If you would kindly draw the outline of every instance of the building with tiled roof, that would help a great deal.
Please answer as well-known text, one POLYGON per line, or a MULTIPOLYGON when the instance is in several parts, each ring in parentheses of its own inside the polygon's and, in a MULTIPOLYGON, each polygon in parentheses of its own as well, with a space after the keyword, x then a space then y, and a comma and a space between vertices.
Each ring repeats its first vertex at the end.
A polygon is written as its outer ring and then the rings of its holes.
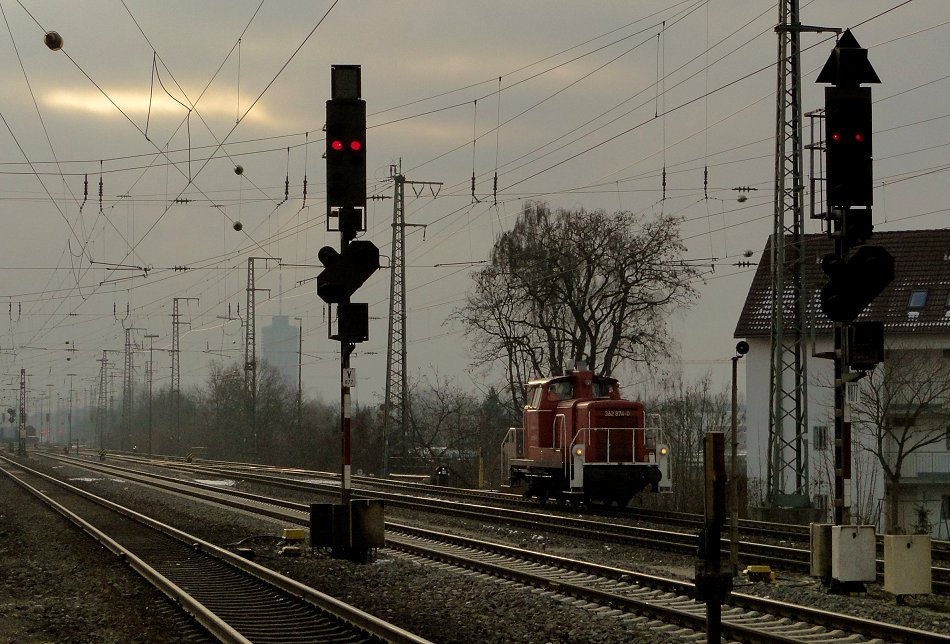
MULTIPOLYGON (((895 259, 895 278, 857 319, 884 321, 886 331, 919 335, 950 335, 950 229, 880 232, 874 234, 869 243, 885 247, 895 259)), ((736 327, 735 338, 769 337, 771 326, 771 275, 770 266, 771 244, 769 240, 766 245, 736 327)), ((802 246, 805 254, 804 271, 804 286, 811 297, 806 298, 806 318, 816 333, 831 334, 831 324, 819 308, 819 290, 829 280, 819 265, 823 256, 833 251, 833 241, 823 234, 805 235, 802 246)))
MULTIPOLYGON (((876 232, 868 243, 885 247, 895 260, 895 278, 857 319, 884 321, 886 347, 932 352, 933 360, 950 360, 950 229, 876 232)), ((821 233, 803 238, 805 302, 807 337, 808 463, 810 496, 815 507, 828 508, 832 496, 833 422, 832 361, 815 357, 832 349, 832 324, 820 309, 820 288, 829 280, 820 267, 822 257, 833 251, 833 241, 821 233)), ((753 490, 757 478, 764 490, 766 481, 769 403, 772 284, 770 264, 771 244, 767 242, 736 326, 735 337, 747 340, 751 349, 745 360, 748 476, 753 490)), ((912 516, 921 506, 929 511, 933 537, 950 538, 950 423, 946 426, 946 440, 923 449, 906 459, 900 510, 905 514, 904 526, 913 524, 912 516)), ((853 498, 858 514, 880 526, 883 481, 879 463, 857 445, 853 452, 853 498)), ((947 422, 948 403, 929 422, 947 422)), ((791 310, 791 290, 786 284, 786 310, 791 310)), ((852 433, 857 441, 861 434, 855 426, 852 433)))

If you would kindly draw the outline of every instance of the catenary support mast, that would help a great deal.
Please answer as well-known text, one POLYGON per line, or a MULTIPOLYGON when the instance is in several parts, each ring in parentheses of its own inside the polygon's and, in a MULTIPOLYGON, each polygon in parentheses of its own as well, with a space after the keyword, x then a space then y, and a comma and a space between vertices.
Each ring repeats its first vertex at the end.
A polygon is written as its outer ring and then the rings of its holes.
POLYGON ((256 289, 255 282, 255 260, 261 260, 265 262, 271 258, 279 262, 279 258, 257 257, 249 257, 247 268, 245 339, 245 360, 244 364, 246 407, 246 418, 248 433, 245 449, 249 451, 253 460, 259 459, 259 440, 257 424, 257 371, 256 348, 256 291, 269 289, 256 289))
POLYGON ((181 324, 179 306, 179 301, 193 301, 198 302, 198 298, 180 297, 174 297, 173 302, 172 325, 173 329, 171 356, 171 391, 174 407, 176 430, 174 440, 179 448, 184 448, 186 443, 182 435, 181 426, 180 354, 180 333, 179 328, 181 324))
POLYGON ((805 439, 808 425, 807 398, 807 341, 805 311, 806 293, 803 281, 805 255, 803 247, 803 163, 800 52, 800 32, 836 31, 828 28, 805 26, 800 23, 799 0, 783 0, 779 3, 778 44, 774 211, 771 251, 772 301, 770 383, 770 408, 768 434, 768 470, 767 503, 772 506, 789 503, 800 507, 808 504, 808 465, 805 439))
POLYGON ((388 338, 384 412, 384 476, 391 472, 390 457, 396 455, 406 457, 410 442, 407 435, 409 407, 408 402, 406 322, 405 239, 405 229, 409 226, 422 226, 418 224, 406 224, 405 219, 405 187, 406 183, 422 188, 428 185, 434 197, 443 183, 424 181, 410 181, 394 166, 391 174, 394 182, 394 199, 390 293, 390 321, 388 338))
POLYGON ((800 33, 807 32, 841 31, 839 29, 801 25, 798 0, 781 0, 779 6, 777 68, 777 92, 774 206, 774 216, 771 251, 772 302, 767 502, 772 508, 781 505, 808 507, 808 456, 806 440, 808 425, 807 394, 807 342, 805 306, 807 295, 804 284, 803 159, 800 54, 800 33))

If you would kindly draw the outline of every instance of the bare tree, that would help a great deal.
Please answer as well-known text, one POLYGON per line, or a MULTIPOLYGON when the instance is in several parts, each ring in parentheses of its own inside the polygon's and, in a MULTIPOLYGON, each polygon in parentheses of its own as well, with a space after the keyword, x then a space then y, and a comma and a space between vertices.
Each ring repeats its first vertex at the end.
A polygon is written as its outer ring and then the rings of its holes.
POLYGON ((950 399, 950 362, 939 350, 915 348, 891 347, 885 361, 860 382, 858 401, 852 405, 852 417, 857 431, 866 432, 868 441, 857 441, 877 459, 883 472, 885 488, 885 532, 893 534, 904 530, 899 517, 899 503, 904 467, 910 457, 926 447, 946 440, 946 421, 950 399))
POLYGON ((465 325, 467 335, 479 349, 476 366, 502 362, 507 370, 513 408, 518 409, 524 405, 523 383, 537 375, 562 373, 563 366, 583 357, 601 375, 611 375, 618 365, 631 362, 646 364, 669 351, 672 343, 665 322, 670 311, 691 302, 695 295, 691 283, 697 272, 681 258, 685 248, 679 236, 678 220, 662 216, 650 222, 628 212, 549 210, 544 203, 528 203, 512 230, 501 235, 494 244, 488 266, 474 275, 474 287, 465 305, 454 314, 465 325))
MULTIPOLYGON (((880 469, 876 458, 866 451, 862 451, 861 436, 852 431, 851 448, 852 459, 851 468, 851 476, 854 493, 850 509, 852 519, 863 525, 876 524, 879 505, 876 492, 880 469)), ((833 412, 829 412, 829 416, 820 420, 825 424, 819 425, 823 434, 820 439, 818 435, 814 435, 812 444, 814 461, 811 468, 810 490, 817 504, 819 496, 825 505, 816 504, 817 507, 830 512, 832 508, 828 504, 834 492, 835 476, 834 457, 833 412)), ((826 518, 830 521, 830 513, 826 518)))
POLYGON ((432 377, 424 376, 411 382, 410 426, 413 438, 412 442, 418 454, 433 464, 449 449, 454 456, 473 450, 477 404, 472 395, 462 391, 455 382, 435 372, 432 377))
POLYGON ((507 406, 502 402, 496 389, 490 386, 482 396, 462 389, 454 379, 443 377, 435 369, 431 373, 417 376, 410 381, 410 435, 408 443, 411 447, 409 458, 399 461, 397 467, 431 474, 444 466, 450 472, 448 479, 449 484, 471 486, 497 484, 501 442, 513 420, 507 406))
POLYGON ((649 406, 651 410, 659 412, 663 420, 664 433, 670 445, 671 477, 674 483, 674 506, 676 510, 691 511, 702 511, 702 495, 695 492, 704 488, 703 453, 703 441, 706 433, 712 431, 726 431, 731 422, 731 402, 726 391, 714 393, 712 389, 711 375, 707 374, 697 382, 689 383, 684 381, 681 373, 662 380, 660 398, 649 406))
POLYGON ((478 404, 476 426, 476 445, 479 452, 479 469, 476 474, 479 483, 494 488, 500 485, 502 480, 500 471, 501 461, 501 445, 509 427, 522 424, 522 414, 513 414, 511 408, 502 400, 501 393, 496 387, 489 387, 478 404))
POLYGON ((244 386, 243 372, 237 363, 226 364, 212 363, 204 391, 196 391, 194 395, 194 410, 189 413, 183 412, 183 418, 193 417, 198 421, 192 431, 192 438, 223 458, 245 458, 256 446, 258 458, 265 462, 285 463, 288 455, 300 452, 293 448, 297 438, 291 434, 295 394, 284 381, 277 370, 266 362, 261 362, 258 368, 256 416, 257 446, 250 444, 251 436, 244 429, 248 422, 246 415, 247 392, 244 386))

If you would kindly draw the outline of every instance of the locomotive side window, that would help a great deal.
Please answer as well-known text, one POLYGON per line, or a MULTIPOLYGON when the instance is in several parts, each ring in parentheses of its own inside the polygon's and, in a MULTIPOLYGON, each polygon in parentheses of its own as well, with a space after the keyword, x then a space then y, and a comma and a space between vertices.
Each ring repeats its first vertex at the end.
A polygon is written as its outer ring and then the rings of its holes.
POLYGON ((566 400, 573 397, 573 385, 571 381, 561 381, 559 382, 553 382, 548 385, 548 400, 555 401, 566 400))
POLYGON ((592 384, 593 390, 593 396, 596 398, 611 398, 612 386, 611 381, 595 380, 592 384))
POLYGON ((535 409, 539 408, 541 402, 542 388, 540 385, 533 385, 528 387, 527 396, 527 406, 535 409))

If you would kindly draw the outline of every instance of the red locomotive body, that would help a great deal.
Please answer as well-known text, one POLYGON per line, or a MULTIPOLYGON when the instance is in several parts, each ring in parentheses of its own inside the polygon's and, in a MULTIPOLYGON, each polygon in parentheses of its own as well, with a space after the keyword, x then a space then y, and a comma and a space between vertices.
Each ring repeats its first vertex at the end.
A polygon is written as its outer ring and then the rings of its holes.
POLYGON ((646 428, 643 403, 622 400, 617 379, 593 375, 592 371, 580 370, 561 376, 530 381, 528 385, 523 428, 510 428, 502 447, 503 475, 512 487, 524 487, 524 496, 535 497, 543 504, 551 497, 560 503, 568 501, 615 503, 622 507, 637 493, 649 487, 652 492, 667 491, 671 488, 668 460, 669 448, 665 445, 659 428, 646 428))

